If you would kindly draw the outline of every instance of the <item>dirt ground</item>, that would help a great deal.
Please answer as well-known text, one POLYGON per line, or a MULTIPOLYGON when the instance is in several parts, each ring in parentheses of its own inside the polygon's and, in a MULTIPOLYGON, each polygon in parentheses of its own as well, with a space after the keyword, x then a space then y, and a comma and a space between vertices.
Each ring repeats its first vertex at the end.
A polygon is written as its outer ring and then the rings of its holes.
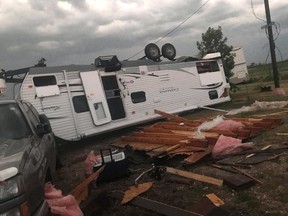
MULTIPOLYGON (((169 174, 165 173, 160 180, 151 179, 148 175, 144 175, 140 180, 140 184, 149 181, 155 181, 152 188, 140 196, 153 200, 187 210, 191 210, 193 205, 207 194, 214 193, 225 202, 224 208, 232 215, 239 216, 246 216, 269 215, 271 216, 288 215, 288 150, 283 150, 283 154, 277 158, 250 166, 244 170, 262 182, 246 189, 234 190, 225 185, 221 187, 197 181, 193 181, 189 184, 183 184, 168 181, 169 174)), ((110 198, 109 194, 114 191, 125 191, 134 184, 134 180, 144 171, 151 167, 153 162, 159 165, 166 165, 220 179, 229 173, 225 171, 214 168, 210 165, 215 162, 210 156, 202 160, 198 163, 192 166, 183 166, 181 162, 184 158, 180 156, 168 160, 167 158, 155 161, 138 151, 132 158, 135 159, 129 162, 130 176, 111 182, 99 185, 94 191, 96 198, 85 215, 126 216, 156 216, 161 214, 130 204, 121 205, 120 201, 115 199, 110 198)), ((84 174, 84 161, 88 153, 92 150, 97 152, 104 146, 106 147, 113 143, 120 142, 121 136, 125 135, 137 130, 137 126, 127 129, 91 138, 75 143, 60 143, 59 154, 63 167, 57 170, 57 173, 55 185, 66 194, 85 179, 84 174)), ((279 116, 269 114, 283 111, 283 109, 247 113, 232 117, 243 117, 247 118, 262 114, 267 118, 274 118, 279 117, 283 119, 282 124, 272 129, 265 132, 251 140, 255 145, 255 149, 260 149, 268 145, 272 148, 281 147, 287 147, 288 136, 275 135, 278 133, 288 133, 288 113, 283 113, 279 116)), ((187 113, 181 116, 191 119, 195 119, 205 117, 215 117, 222 112, 207 110, 198 110, 193 112, 187 113)), ((215 107, 219 109, 230 109, 242 106, 244 104, 236 104, 232 102, 215 107)), ((231 161, 242 159, 245 155, 231 157, 231 161)))

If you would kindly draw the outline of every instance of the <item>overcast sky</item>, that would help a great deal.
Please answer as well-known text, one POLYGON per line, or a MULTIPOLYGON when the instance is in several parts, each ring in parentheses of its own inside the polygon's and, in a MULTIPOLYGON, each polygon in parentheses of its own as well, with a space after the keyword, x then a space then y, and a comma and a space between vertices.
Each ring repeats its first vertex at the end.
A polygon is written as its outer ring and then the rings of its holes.
MULTIPOLYGON (((0 0, 0 68, 7 70, 34 65, 42 57, 46 58, 48 66, 70 64, 91 64, 98 55, 105 55, 116 54, 120 60, 127 59, 142 50, 148 43, 157 41, 177 26, 204 4, 207 0, 96 0, 0 0)), ((177 51, 177 56, 186 55, 195 56, 198 52, 195 41, 201 41, 201 33, 205 32, 210 27, 217 28, 221 25, 224 36, 228 38, 228 44, 237 47, 243 47, 248 64, 253 63, 265 62, 269 49, 268 40, 265 33, 261 28, 265 23, 255 18, 252 11, 251 0, 210 0, 208 3, 176 30, 158 43, 159 47, 168 42, 173 44, 177 51)), ((271 19, 281 25, 281 31, 276 41, 276 45, 281 52, 283 60, 288 58, 288 0, 270 0, 271 19)), ((266 20, 265 15, 264 0, 253 0, 254 13, 262 19, 266 20)), ((144 52, 138 55, 133 59, 144 57, 144 52)), ((282 59, 277 49, 277 61, 282 59)), ((276 28, 274 30, 276 37, 276 28)))

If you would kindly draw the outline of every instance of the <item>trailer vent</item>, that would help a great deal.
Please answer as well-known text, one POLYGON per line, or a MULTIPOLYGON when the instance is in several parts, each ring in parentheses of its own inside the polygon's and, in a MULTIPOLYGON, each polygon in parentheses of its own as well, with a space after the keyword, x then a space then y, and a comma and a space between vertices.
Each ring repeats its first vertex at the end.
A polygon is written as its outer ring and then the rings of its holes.
POLYGON ((211 100, 216 99, 218 98, 218 94, 216 90, 213 90, 209 91, 209 97, 211 100))
POLYGON ((105 72, 111 72, 120 70, 122 66, 121 62, 118 59, 116 55, 110 55, 108 56, 100 56, 96 58, 94 63, 96 68, 104 68, 105 72))

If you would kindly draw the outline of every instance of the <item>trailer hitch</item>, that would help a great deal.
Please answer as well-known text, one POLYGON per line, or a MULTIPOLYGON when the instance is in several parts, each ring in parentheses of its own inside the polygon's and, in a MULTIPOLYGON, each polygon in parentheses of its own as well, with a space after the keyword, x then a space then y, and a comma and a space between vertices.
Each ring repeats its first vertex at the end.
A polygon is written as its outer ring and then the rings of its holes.
POLYGON ((135 185, 138 185, 138 182, 142 176, 144 176, 147 172, 148 176, 149 176, 157 180, 161 180, 163 175, 166 171, 166 167, 162 166, 156 166, 153 164, 152 163, 152 167, 145 171, 140 174, 135 180, 135 185))

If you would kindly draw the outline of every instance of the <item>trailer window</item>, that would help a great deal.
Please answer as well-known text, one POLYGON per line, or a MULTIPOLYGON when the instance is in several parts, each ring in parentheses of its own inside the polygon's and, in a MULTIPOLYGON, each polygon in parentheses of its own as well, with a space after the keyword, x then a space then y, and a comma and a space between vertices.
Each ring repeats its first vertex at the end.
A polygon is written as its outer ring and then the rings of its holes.
POLYGON ((220 70, 219 67, 218 62, 216 61, 206 61, 204 62, 197 62, 196 64, 197 70, 199 74, 209 72, 215 72, 220 70))
POLYGON ((37 97, 41 98, 46 97, 60 95, 60 90, 57 84, 57 81, 55 76, 35 76, 37 77, 33 77, 33 81, 35 88, 37 97))
POLYGON ((57 84, 56 77, 54 76, 40 76, 36 77, 33 77, 33 81, 35 86, 37 87, 44 86, 55 85, 57 84))
POLYGON ((89 111, 89 108, 87 100, 85 95, 80 95, 82 96, 75 96, 72 98, 74 109, 76 113, 80 113, 89 111))
POLYGON ((144 91, 138 91, 140 92, 135 92, 131 93, 131 98, 133 103, 138 103, 145 102, 146 100, 146 96, 144 91))

